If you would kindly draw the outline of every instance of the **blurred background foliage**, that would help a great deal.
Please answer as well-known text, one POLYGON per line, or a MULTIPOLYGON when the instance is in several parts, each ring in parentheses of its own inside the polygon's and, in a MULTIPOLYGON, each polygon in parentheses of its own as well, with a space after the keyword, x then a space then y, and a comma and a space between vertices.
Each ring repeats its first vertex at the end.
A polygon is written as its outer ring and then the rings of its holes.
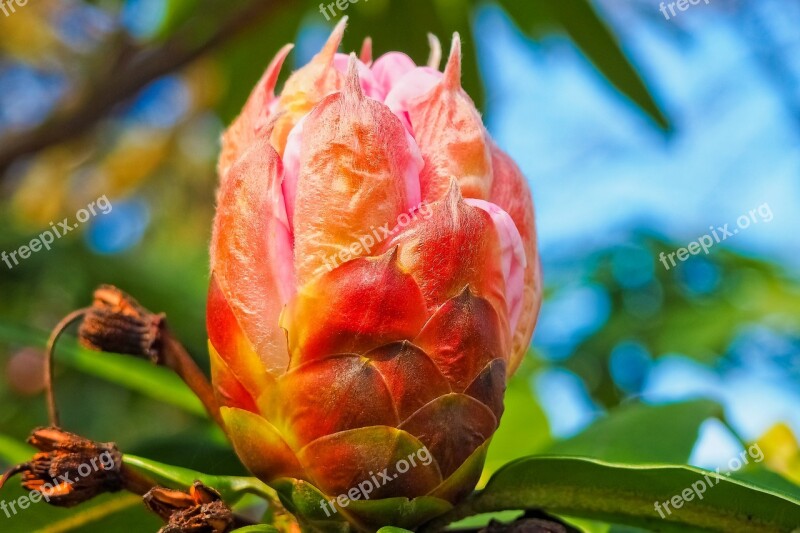
MULTIPOLYGON (((739 453, 743 442, 760 442, 767 453, 766 466, 787 483, 800 481, 800 302, 797 251, 799 145, 800 8, 774 0, 714 0, 666 20, 651 0, 497 0, 366 0, 349 6, 344 49, 356 51, 370 34, 377 54, 401 49, 422 63, 428 55, 427 32, 434 32, 446 45, 453 30, 463 34, 466 88, 482 109, 493 136, 518 159, 530 182, 537 205, 547 296, 529 359, 509 386, 506 416, 490 450, 487 474, 514 457, 549 451, 627 461, 688 463, 713 468, 739 453), (771 205, 774 218, 667 271, 657 259, 763 203, 771 205)), ((0 20, 0 249, 10 252, 104 194, 114 207, 10 270, 0 262, 0 465, 18 460, 26 434, 46 421, 41 378, 41 349, 49 329, 67 312, 87 304, 96 285, 107 282, 123 288, 152 310, 162 311, 201 365, 207 367, 204 309, 208 272, 207 247, 213 213, 219 135, 236 114, 272 55, 286 42, 295 42, 294 68, 313 56, 331 27, 314 1, 262 0, 36 0, 0 20)), ((115 441, 127 452, 213 474, 244 473, 220 433, 211 427, 181 385, 156 369, 86 352, 67 341, 59 351, 58 390, 65 427, 94 439, 115 441)), ((56 525, 74 515, 49 509, 17 530, 106 531, 122 523, 153 524, 124 497, 115 497, 119 513, 86 514, 84 529, 56 525)), ((585 523, 586 530, 607 531, 609 526, 585 523)))

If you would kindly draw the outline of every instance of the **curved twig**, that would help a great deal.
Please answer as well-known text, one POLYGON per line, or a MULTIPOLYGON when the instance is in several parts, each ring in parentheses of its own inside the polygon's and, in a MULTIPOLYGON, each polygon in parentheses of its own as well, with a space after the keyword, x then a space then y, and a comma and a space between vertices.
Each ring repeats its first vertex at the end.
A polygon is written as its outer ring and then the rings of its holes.
POLYGON ((69 325, 81 318, 89 311, 89 308, 83 308, 72 312, 62 319, 53 330, 48 340, 46 351, 45 380, 49 420, 51 427, 60 427, 59 415, 55 396, 53 376, 54 359, 53 354, 56 342, 69 325))

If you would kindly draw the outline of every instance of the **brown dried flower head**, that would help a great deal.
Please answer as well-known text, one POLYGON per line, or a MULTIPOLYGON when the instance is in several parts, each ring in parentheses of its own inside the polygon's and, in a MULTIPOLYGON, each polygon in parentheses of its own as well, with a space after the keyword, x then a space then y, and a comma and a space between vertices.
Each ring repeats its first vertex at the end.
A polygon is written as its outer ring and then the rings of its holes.
POLYGON ((93 350, 134 355, 148 358, 155 363, 160 363, 159 358, 162 329, 164 325, 164 315, 150 312, 129 295, 114 286, 104 284, 94 291, 94 302, 87 312, 79 330, 79 339, 83 345, 93 350))
POLYGON ((167 523, 158 533, 226 533, 233 528, 235 521, 233 513, 222 500, 220 494, 215 490, 196 481, 190 489, 188 493, 156 486, 144 496, 145 503, 151 511, 160 516, 167 523))
POLYGON ((14 474, 21 473, 23 480, 22 484, 25 489, 40 492, 45 500, 52 505, 62 507, 71 507, 91 499, 100 494, 108 492, 117 492, 123 488, 121 471, 122 463, 122 455, 114 443, 98 443, 57 428, 50 427, 35 430, 27 441, 41 451, 29 462, 19 465, 4 476, 4 480, 14 474))

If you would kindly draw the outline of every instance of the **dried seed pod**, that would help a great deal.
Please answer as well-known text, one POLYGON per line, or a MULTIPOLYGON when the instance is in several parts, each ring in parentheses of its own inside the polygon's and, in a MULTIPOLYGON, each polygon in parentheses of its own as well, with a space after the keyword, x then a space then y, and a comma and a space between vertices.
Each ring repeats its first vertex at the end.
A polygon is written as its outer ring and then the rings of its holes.
POLYGON ((160 356, 164 315, 150 312, 129 295, 117 288, 109 285, 104 285, 95 290, 93 303, 87 312, 79 330, 79 339, 84 346, 95 350, 134 355, 148 358, 155 363, 161 363, 160 356))
POLYGON ((235 523, 234 515, 222 500, 220 493, 196 480, 188 493, 156 486, 144 496, 145 503, 150 510, 161 517, 167 523, 158 533, 225 533, 231 530, 235 523))
POLYGON ((3 477, 3 483, 12 475, 21 473, 23 478, 23 488, 41 493, 44 500, 51 505, 62 507, 72 507, 107 492, 116 492, 122 489, 124 485, 122 470, 122 455, 114 443, 98 443, 54 427, 36 429, 27 441, 39 450, 30 462, 17 466, 3 477))

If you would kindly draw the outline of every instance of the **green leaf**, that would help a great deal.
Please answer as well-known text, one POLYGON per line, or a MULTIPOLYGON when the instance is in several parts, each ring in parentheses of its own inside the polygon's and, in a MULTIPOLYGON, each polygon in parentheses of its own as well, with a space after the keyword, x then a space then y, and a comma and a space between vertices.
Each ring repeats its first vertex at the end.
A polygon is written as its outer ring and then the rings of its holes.
MULTIPOLYGON (((351 519, 371 530, 375 529, 383 524, 392 524, 399 527, 412 529, 425 522, 443 514, 452 509, 452 504, 442 499, 430 496, 422 496, 412 499, 400 497, 377 500, 366 500, 350 501, 346 511, 351 519)), ((341 510, 344 514, 346 510, 341 510)))
MULTIPOLYGON (((525 364, 508 383, 504 401, 505 408, 498 429, 495 433, 489 446, 484 475, 493 473, 510 461, 540 452, 551 443, 551 439, 547 417, 533 393, 530 381, 532 370, 525 364)), ((531 357, 526 357, 525 362, 530 361, 531 357)))
POLYGON ((88 533, 100 531, 156 531, 162 524, 156 516, 148 512, 142 503, 142 498, 128 493, 104 494, 72 509, 55 508, 42 501, 35 503, 24 503, 25 509, 20 509, 21 498, 30 498, 30 491, 23 490, 18 480, 11 479, 0 491, 0 502, 5 503, 5 508, 0 508, 0 530, 11 532, 40 533, 88 533))
POLYGON ((598 70, 616 89, 626 96, 650 117, 659 127, 666 131, 671 129, 670 122, 608 27, 595 10, 589 0, 564 0, 540 2, 519 2, 519 0, 500 0, 501 5, 519 26, 527 31, 549 23, 560 27, 598 70), (542 12, 549 11, 549 16, 542 12))
POLYGON ((724 410, 718 403, 708 400, 697 400, 656 406, 644 404, 630 404, 621 406, 594 423, 581 433, 573 438, 556 443, 548 450, 548 454, 589 457, 614 462, 647 463, 659 462, 680 464, 687 462, 696 442, 701 424, 711 417, 722 418, 724 410))
POLYGON ((509 464, 495 474, 482 492, 475 494, 449 514, 428 524, 424 530, 431 531, 445 524, 474 514, 521 509, 542 509, 549 512, 666 532, 719 531, 730 533, 789 532, 800 526, 800 499, 747 482, 688 466, 664 465, 637 466, 580 458, 558 457, 529 457, 509 464), (663 519, 656 508, 657 502, 662 508, 663 519))
POLYGON ((17 464, 29 461, 36 451, 33 447, 25 443, 20 442, 10 437, 0 434, 0 463, 13 464, 17 464))
POLYGON ((198 6, 200 0, 167 0, 164 4, 164 15, 155 33, 159 39, 166 39, 181 23, 185 22, 196 9, 206 7, 204 6, 198 6))
POLYGON ((249 526, 242 528, 234 530, 234 533, 279 533, 279 531, 276 527, 269 525, 265 525, 257 525, 249 526))
POLYGON ((493 513, 483 513, 469 516, 449 525, 448 530, 463 530, 467 529, 471 530, 485 528, 493 519, 502 523, 509 523, 514 521, 522 516, 525 512, 518 510, 504 511, 493 513))
POLYGON ((642 78, 626 56, 613 34, 597 13, 588 0, 561 0, 557 2, 546 2, 569 36, 610 83, 629 98, 644 111, 665 131, 671 130, 669 121, 651 94, 642 78))
POLYGON ((397 527, 413 527, 442 514, 452 509, 452 505, 448 502, 438 498, 427 496, 410 499, 401 497, 376 500, 350 500, 345 509, 336 505, 335 513, 331 513, 328 505, 323 510, 323 503, 330 499, 307 481, 288 478, 282 478, 272 483, 285 507, 307 526, 318 531, 343 532, 349 531, 349 525, 343 520, 348 519, 366 530, 376 530, 384 524, 392 524, 397 527))
POLYGON ((291 478, 281 478, 271 483, 277 492, 284 507, 296 517, 307 530, 336 533, 348 533, 351 529, 339 512, 331 516, 329 510, 327 515, 320 504, 327 499, 316 487, 307 482, 291 478))
MULTIPOLYGON (((56 365, 63 364, 84 373, 116 384, 149 397, 159 402, 171 405, 193 414, 207 418, 207 414, 202 404, 180 378, 169 370, 155 366, 149 362, 131 356, 96 352, 80 347, 74 339, 63 336, 56 346, 55 359, 56 365)), ((45 348, 48 335, 42 332, 37 332, 0 322, 0 342, 45 348)))
POLYGON ((376 532, 379 533, 411 533, 410 530, 409 530, 402 528, 391 526, 386 526, 381 528, 376 532))
POLYGON ((781 475, 765 468, 763 463, 751 468, 746 467, 739 471, 731 473, 731 477, 745 482, 769 489, 774 492, 788 497, 800 500, 800 486, 787 479, 781 475))
POLYGON ((185 489, 191 486, 195 481, 199 481, 206 485, 215 489, 219 492, 227 504, 232 505, 239 501, 245 494, 253 494, 261 497, 269 501, 275 501, 277 497, 276 492, 259 480, 251 477, 227 476, 215 476, 205 474, 189 469, 168 465, 136 456, 126 454, 123 459, 125 465, 131 467, 148 476, 158 483, 171 488, 185 489))

